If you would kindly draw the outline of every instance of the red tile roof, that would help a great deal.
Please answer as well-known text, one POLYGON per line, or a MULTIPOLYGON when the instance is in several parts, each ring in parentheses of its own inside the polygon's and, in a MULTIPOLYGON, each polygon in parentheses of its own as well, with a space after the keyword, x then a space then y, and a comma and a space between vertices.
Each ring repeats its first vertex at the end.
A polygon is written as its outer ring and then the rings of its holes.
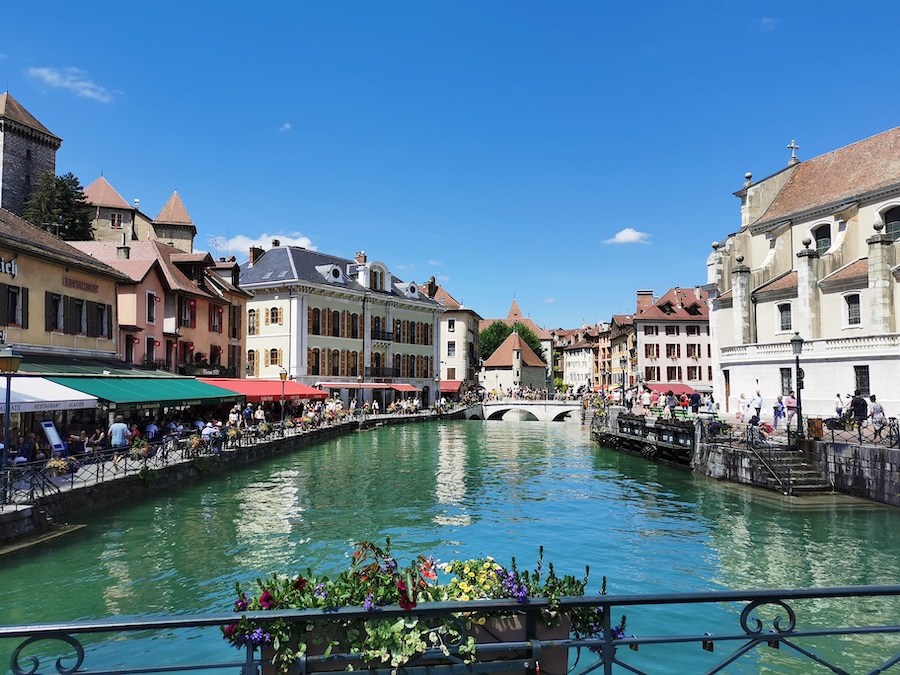
POLYGON ((867 279, 868 275, 868 258, 861 258, 839 269, 822 279, 822 283, 827 283, 843 281, 848 281, 852 279, 867 279))
POLYGON ((83 190, 83 192, 87 200, 91 205, 96 206, 131 210, 132 206, 125 201, 103 176, 101 176, 83 190))
POLYGON ((639 321, 649 320, 656 321, 708 321, 708 292, 702 289, 674 287, 668 291, 651 306, 633 318, 639 321), (697 312, 692 314, 687 310, 692 308, 697 312), (667 307, 671 308, 669 312, 663 310, 667 307))
POLYGON ((483 364, 485 368, 507 367, 513 365, 513 350, 521 350, 523 365, 546 368, 546 365, 518 334, 514 332, 507 337, 504 341, 483 364))
POLYGON ((797 270, 792 270, 763 284, 754 291, 755 293, 785 290, 796 289, 798 285, 797 270))
POLYGON ((188 225, 194 225, 181 199, 176 190, 163 207, 153 222, 161 224, 188 225))
POLYGON ((500 322, 511 327, 516 323, 520 323, 528 328, 541 340, 551 340, 552 336, 549 330, 538 327, 531 318, 523 316, 516 300, 514 298, 507 316, 505 319, 484 319, 479 324, 479 331, 483 331, 495 322, 500 322))
POLYGON ((781 221, 815 208, 852 201, 862 195, 881 189, 900 184, 900 126, 799 164, 765 213, 756 222, 760 225, 781 221))

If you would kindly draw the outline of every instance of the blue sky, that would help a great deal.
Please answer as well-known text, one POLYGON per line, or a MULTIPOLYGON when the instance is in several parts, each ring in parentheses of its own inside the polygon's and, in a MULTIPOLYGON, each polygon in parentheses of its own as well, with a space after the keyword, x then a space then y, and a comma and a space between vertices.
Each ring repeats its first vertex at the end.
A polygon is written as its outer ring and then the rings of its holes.
POLYGON ((64 142, 57 158, 57 173, 73 172, 85 187, 102 173, 126 200, 141 199, 141 210, 153 218, 176 188, 199 230, 194 248, 246 260, 249 243, 282 239, 348 258, 361 249, 405 280, 423 283, 433 274, 456 299, 488 318, 505 316, 513 297, 539 326, 571 328, 635 310, 635 291, 705 283, 709 244, 739 229, 738 191, 748 170, 760 179, 785 167, 795 138, 804 160, 900 125, 894 29, 900 22, 900 3, 725 0, 695 2, 369 1, 222 3, 52 2, 36 9, 24 2, 5 5, 0 30, 0 84, 64 142))

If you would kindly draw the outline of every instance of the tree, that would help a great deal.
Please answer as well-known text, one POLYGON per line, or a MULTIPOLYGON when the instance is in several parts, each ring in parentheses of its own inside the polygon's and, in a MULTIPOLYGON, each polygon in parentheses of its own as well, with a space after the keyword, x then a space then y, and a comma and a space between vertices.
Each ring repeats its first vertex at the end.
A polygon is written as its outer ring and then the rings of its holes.
POLYGON ((522 339, 542 361, 546 362, 543 348, 537 335, 524 324, 517 322, 511 327, 500 321, 495 321, 480 333, 480 345, 481 355, 484 360, 488 359, 493 353, 508 337, 513 331, 517 332, 522 339))
POLYGON ((23 217, 39 228, 57 236, 64 240, 75 241, 94 240, 90 209, 79 181, 72 173, 61 176, 55 176, 50 172, 46 172, 38 178, 37 189, 25 205, 23 217))

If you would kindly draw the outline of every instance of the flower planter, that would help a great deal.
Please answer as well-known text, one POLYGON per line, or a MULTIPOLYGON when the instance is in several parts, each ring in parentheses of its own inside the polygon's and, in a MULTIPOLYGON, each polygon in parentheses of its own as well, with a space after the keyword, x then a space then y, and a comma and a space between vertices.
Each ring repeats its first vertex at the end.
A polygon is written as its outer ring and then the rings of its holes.
MULTIPOLYGON (((477 646, 507 642, 525 642, 533 638, 539 640, 557 640, 570 638, 571 622, 567 614, 561 615, 558 625, 551 626, 539 618, 535 623, 533 636, 529 636, 527 630, 527 618, 523 613, 510 617, 489 617, 484 625, 478 625, 473 628, 472 634, 476 641, 476 660, 483 662, 510 660, 521 660, 528 658, 527 654, 514 650, 495 652, 479 652, 477 646)), ((562 647, 542 648, 539 655, 531 655, 540 663, 540 671, 549 675, 565 675, 568 670, 568 648, 562 647)), ((511 675, 524 675, 526 670, 503 671, 511 675)))

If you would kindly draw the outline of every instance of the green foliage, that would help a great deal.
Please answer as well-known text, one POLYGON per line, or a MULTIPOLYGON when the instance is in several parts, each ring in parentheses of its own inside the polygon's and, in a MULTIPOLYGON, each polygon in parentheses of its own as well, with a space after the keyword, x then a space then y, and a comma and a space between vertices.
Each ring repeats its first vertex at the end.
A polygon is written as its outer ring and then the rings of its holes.
POLYGON ((44 172, 37 181, 37 188, 25 206, 23 216, 28 221, 39 228, 59 237, 64 240, 74 241, 93 240, 94 236, 91 224, 91 212, 78 179, 71 173, 58 177, 49 172, 44 172))
POLYGON ((151 469, 145 464, 141 468, 139 472, 139 478, 148 484, 152 484, 155 483, 158 477, 158 471, 151 469))
POLYGON ((500 321, 496 321, 480 333, 480 349, 482 358, 486 360, 515 330, 522 339, 542 361, 546 362, 545 352, 537 335, 524 324, 517 322, 511 327, 500 321))

